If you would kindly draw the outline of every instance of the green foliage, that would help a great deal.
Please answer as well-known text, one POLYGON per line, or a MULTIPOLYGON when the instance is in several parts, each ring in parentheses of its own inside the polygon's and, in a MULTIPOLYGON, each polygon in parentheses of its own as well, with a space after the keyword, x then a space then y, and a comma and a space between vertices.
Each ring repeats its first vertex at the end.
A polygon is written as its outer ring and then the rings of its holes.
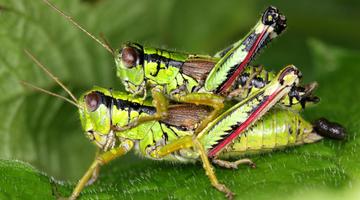
MULTIPOLYGON (((65 94, 26 57, 22 50, 29 49, 78 95, 94 85, 121 89, 120 83, 116 80, 113 60, 107 52, 46 6, 41 1, 15 0, 2 0, 0 4, 0 108, 0 157, 7 160, 0 160, 0 199, 53 199, 58 195, 65 196, 69 195, 75 183, 89 165, 94 155, 94 148, 83 135, 75 108, 59 100, 21 87, 19 80, 25 80, 50 90, 65 94), (37 167, 38 171, 26 164, 8 159, 24 160, 37 167), (54 181, 39 170, 58 180, 70 180, 65 183, 54 181)), ((301 2, 296 8, 286 1, 273 2, 288 16, 289 30, 259 57, 259 62, 269 65, 275 70, 292 63, 302 70, 306 81, 319 81, 318 93, 322 100, 317 107, 306 110, 305 118, 311 120, 324 116, 347 127, 349 138, 344 142, 327 140, 314 144, 268 154, 252 157, 259 168, 253 169, 243 166, 234 171, 217 168, 218 178, 236 192, 239 199, 291 199, 302 197, 316 198, 323 195, 335 199, 344 194, 353 199, 360 180, 359 152, 360 104, 360 88, 357 79, 360 72, 360 55, 358 51, 335 47, 326 43, 333 43, 351 48, 360 43, 354 20, 360 14, 351 6, 338 5, 338 1, 333 0, 324 5, 311 1, 312 8, 301 2), (311 35, 326 41, 307 40, 311 35), (343 12, 339 7, 348 10, 343 12), (304 12, 309 9, 313 12, 304 12)), ((130 1, 104 0, 93 3, 85 3, 81 1, 54 1, 57 5, 75 18, 89 30, 95 34, 103 32, 114 48, 128 40, 147 44, 203 53, 212 53, 238 39, 257 21, 258 14, 268 5, 254 1, 241 2, 233 0, 227 3, 202 1, 130 1)), ((114 198, 155 199, 173 198, 178 199, 218 199, 224 196, 212 188, 200 165, 182 165, 136 159, 131 154, 103 168, 98 182, 86 189, 82 195, 83 199, 110 199, 114 198)))

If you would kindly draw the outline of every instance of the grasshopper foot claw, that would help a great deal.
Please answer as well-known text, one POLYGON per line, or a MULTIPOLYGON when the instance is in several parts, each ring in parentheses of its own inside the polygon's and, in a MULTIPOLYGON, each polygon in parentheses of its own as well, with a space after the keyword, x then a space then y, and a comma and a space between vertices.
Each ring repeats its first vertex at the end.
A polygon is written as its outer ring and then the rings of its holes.
POLYGON ((230 200, 232 200, 233 199, 235 194, 223 184, 218 184, 214 185, 215 188, 220 191, 226 194, 224 195, 230 200))

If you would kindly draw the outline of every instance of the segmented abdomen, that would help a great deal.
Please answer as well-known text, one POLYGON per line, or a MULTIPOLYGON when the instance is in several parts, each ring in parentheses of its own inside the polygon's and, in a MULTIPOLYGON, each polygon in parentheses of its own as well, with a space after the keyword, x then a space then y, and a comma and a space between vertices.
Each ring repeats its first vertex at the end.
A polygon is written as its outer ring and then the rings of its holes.
POLYGON ((313 143, 323 138, 315 133, 311 124, 303 119, 298 113, 285 109, 275 108, 268 113, 245 132, 237 138, 219 154, 220 157, 225 156, 235 156, 250 153, 260 153, 279 148, 307 143, 313 143))

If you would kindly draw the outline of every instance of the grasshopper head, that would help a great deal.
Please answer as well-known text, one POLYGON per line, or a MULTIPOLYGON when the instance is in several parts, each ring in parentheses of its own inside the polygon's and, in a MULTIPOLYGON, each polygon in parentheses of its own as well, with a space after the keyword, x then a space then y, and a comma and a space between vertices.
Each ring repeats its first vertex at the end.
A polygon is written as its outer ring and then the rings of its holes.
POLYGON ((143 64, 143 50, 142 46, 134 43, 128 43, 123 46, 122 49, 115 51, 115 60, 117 71, 117 75, 121 80, 124 85, 126 90, 129 92, 137 94, 142 94, 145 88, 145 84, 143 64))
POLYGON ((81 96, 78 101, 79 105, 79 110, 80 118, 82 126, 85 131, 88 138, 93 141, 101 148, 106 144, 108 136, 111 130, 111 120, 110 111, 108 103, 101 93, 95 90, 90 90, 81 96))

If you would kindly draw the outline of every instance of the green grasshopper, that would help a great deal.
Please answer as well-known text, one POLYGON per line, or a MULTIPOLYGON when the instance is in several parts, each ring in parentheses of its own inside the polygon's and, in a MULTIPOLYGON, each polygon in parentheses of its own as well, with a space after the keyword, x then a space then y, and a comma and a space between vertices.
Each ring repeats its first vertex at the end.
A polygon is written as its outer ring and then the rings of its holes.
POLYGON ((233 162, 222 160, 227 157, 243 155, 249 152, 262 152, 279 148, 307 143, 312 143, 322 139, 322 135, 340 139, 344 138, 345 134, 343 128, 339 125, 322 120, 314 126, 302 119, 297 112, 279 107, 268 112, 283 97, 290 92, 291 88, 297 85, 299 81, 299 71, 293 66, 285 67, 271 82, 261 89, 255 92, 243 101, 236 103, 207 125, 199 134, 195 134, 196 126, 212 111, 207 108, 187 104, 169 105, 169 115, 167 119, 158 121, 150 121, 134 126, 128 126, 141 117, 148 117, 156 113, 156 108, 150 103, 146 103, 140 98, 135 98, 128 94, 121 93, 98 87, 86 92, 78 99, 53 75, 37 60, 28 51, 27 53, 32 59, 71 96, 72 100, 31 85, 26 84, 34 88, 66 100, 78 108, 81 123, 87 137, 99 147, 100 152, 85 174, 80 180, 69 199, 76 199, 86 185, 96 180, 100 167, 134 149, 139 154, 150 159, 189 162, 201 161, 212 185, 231 199, 234 194, 224 185, 218 181, 211 165, 210 161, 222 167, 235 168, 240 164, 255 165, 250 159, 243 159, 233 162))
MULTIPOLYGON (((261 49, 285 30, 286 26, 286 19, 275 6, 267 8, 258 22, 244 38, 212 56, 176 52, 143 46, 135 43, 127 43, 120 49, 114 51, 107 43, 102 42, 83 28, 75 21, 55 6, 46 0, 42 0, 56 11, 66 18, 77 27, 103 46, 114 56, 117 70, 117 75, 120 79, 128 92, 145 97, 149 87, 152 88, 152 97, 158 102, 165 100, 160 94, 164 94, 172 100, 179 102, 199 104, 210 106, 214 108, 207 118, 199 126, 197 132, 204 128, 208 122, 215 118, 219 112, 223 107, 223 97, 219 96, 226 93, 229 88, 246 68, 250 62, 261 49)), ((159 112, 150 118, 144 119, 139 119, 138 123, 154 120, 165 119, 168 114, 166 106, 157 109, 159 112)), ((306 92, 296 90, 297 101, 300 101, 299 97, 312 92, 306 92)), ((242 90, 236 90, 233 95, 240 96, 242 90)), ((285 103, 296 104, 293 100, 284 100, 285 103)), ((263 81, 264 85, 271 79, 263 81)), ((156 104, 159 105, 165 105, 165 102, 156 104)), ((245 85, 239 85, 241 89, 245 85)), ((275 74, 270 73, 270 77, 275 74)), ((286 99, 291 99, 294 97, 289 97, 286 99)))
MULTIPOLYGON (((204 128, 219 112, 223 106, 223 98, 214 94, 220 94, 230 98, 234 97, 239 100, 245 99, 253 92, 260 89, 270 82, 276 75, 272 72, 268 72, 259 67, 246 67, 259 51, 263 47, 285 30, 286 26, 286 18, 276 8, 270 7, 264 12, 260 20, 248 34, 241 40, 212 56, 182 53, 143 46, 135 43, 129 43, 125 45, 120 49, 114 51, 107 43, 103 43, 83 28, 70 17, 46 0, 43 1, 48 5, 65 17, 77 27, 103 46, 115 57, 115 61, 117 68, 117 75, 123 83, 127 91, 136 95, 141 94, 145 96, 148 87, 153 88, 152 94, 155 104, 162 107, 157 107, 158 112, 154 115, 150 117, 140 119, 133 125, 138 124, 151 120, 165 119, 168 116, 166 99, 160 94, 165 94, 173 100, 180 102, 201 104, 213 107, 213 111, 202 122, 198 127, 197 132, 204 128), (215 89, 213 82, 215 81, 218 87, 215 89), (226 90, 232 91, 228 95, 226 90)), ((312 92, 316 87, 316 82, 302 87, 293 87, 287 96, 281 100, 281 103, 296 110, 304 108, 306 103, 319 101, 317 97, 312 96, 312 92)))

